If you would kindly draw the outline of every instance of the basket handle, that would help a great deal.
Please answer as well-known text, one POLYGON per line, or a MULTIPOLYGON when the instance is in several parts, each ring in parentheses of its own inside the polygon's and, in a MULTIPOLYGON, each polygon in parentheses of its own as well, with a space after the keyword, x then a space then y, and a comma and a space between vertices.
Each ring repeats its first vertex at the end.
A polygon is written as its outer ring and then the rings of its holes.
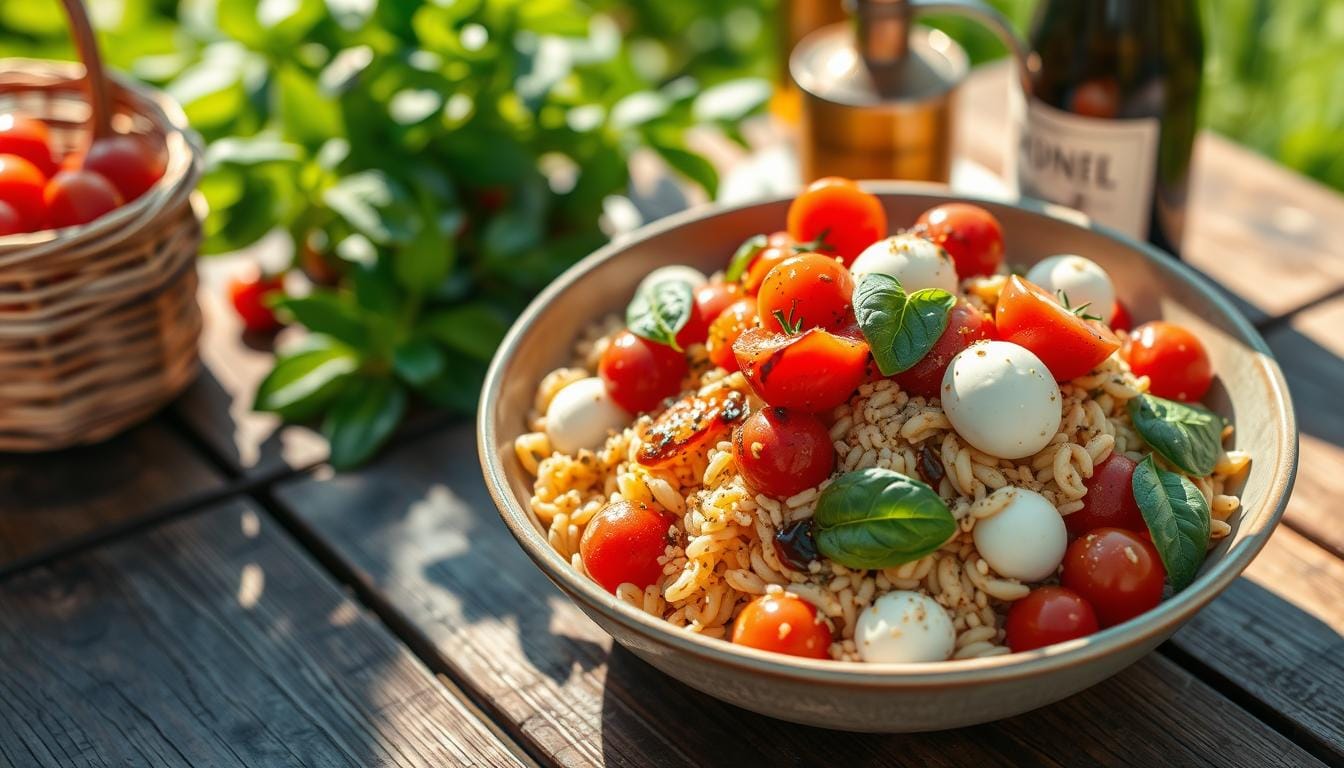
POLYGON ((92 140, 113 135, 111 123, 112 110, 110 90, 106 72, 87 11, 82 0, 61 0, 67 15, 74 44, 86 70, 85 80, 91 112, 90 116, 92 140))

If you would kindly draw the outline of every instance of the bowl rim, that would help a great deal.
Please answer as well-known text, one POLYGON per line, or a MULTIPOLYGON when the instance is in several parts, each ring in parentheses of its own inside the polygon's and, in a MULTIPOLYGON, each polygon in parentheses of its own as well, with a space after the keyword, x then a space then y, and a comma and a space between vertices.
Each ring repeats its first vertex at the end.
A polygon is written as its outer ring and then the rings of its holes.
POLYGON ((876 663, 805 659, 767 652, 681 630, 620 600, 575 570, 549 544, 537 528, 531 511, 514 497, 497 446, 494 414, 501 398, 503 373, 523 337, 531 332, 550 301, 635 244, 705 218, 792 199, 793 193, 732 205, 714 204, 696 207, 663 218, 618 238, 576 263, 538 294, 509 330, 489 366, 479 403, 477 423, 478 452, 487 487, 500 515, 516 540, 547 577, 588 612, 594 611, 659 646, 692 655, 699 660, 767 676, 831 685, 907 689, 976 685, 1031 677, 1085 664, 1127 648, 1164 639, 1231 584, 1262 549, 1283 515, 1292 489, 1298 461, 1298 431, 1287 385, 1281 370, 1260 334, 1210 280, 1183 262, 1151 246, 1096 223, 1074 210, 1028 198, 991 197, 954 193, 944 185, 920 182, 862 181, 861 187, 881 197, 915 195, 1017 208, 1119 241, 1185 282, 1221 312, 1247 342, 1270 389, 1279 460, 1273 470, 1265 503, 1275 507, 1262 523, 1190 585, 1144 614, 1089 636, 1031 651, 985 658, 923 663, 876 663))

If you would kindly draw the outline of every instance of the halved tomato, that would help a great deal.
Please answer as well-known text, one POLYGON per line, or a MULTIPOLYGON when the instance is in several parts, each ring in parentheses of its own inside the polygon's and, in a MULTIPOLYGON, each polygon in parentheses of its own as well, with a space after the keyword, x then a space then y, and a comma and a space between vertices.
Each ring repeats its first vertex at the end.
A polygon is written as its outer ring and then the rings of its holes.
POLYGON ((1067 381, 1087 374, 1120 347, 1120 338, 1101 322, 1077 315, 1063 306, 1049 292, 1018 276, 1012 276, 1000 294, 995 313, 995 323, 998 337, 1028 349, 1043 361, 1057 381, 1067 381))
POLYGON ((637 461, 644 466, 655 467, 670 463, 687 453, 702 451, 728 436, 733 424, 741 421, 747 414, 746 397, 736 390, 720 390, 708 395, 688 394, 666 409, 649 423, 638 429, 642 444, 637 454, 637 461))
POLYGON ((773 333, 756 326, 744 332, 733 345, 738 363, 752 389, 770 406, 793 408, 815 413, 828 410, 845 402, 867 378, 871 359, 869 347, 856 329, 842 333, 833 333, 821 328, 812 328, 800 334, 773 333))

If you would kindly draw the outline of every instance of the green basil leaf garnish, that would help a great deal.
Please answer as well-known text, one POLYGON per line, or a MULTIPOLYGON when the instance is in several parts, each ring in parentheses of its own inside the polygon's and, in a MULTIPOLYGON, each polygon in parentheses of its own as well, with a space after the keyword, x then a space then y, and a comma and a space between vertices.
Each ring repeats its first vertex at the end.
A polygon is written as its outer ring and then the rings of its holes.
POLYGON ((870 273, 862 278, 854 293, 853 304, 858 323, 871 348, 874 358, 881 373, 888 376, 911 368, 926 356, 946 328, 950 311, 956 302, 956 297, 943 289, 926 288, 907 295, 898 280, 886 274, 870 273))
POLYGON ((725 273, 725 281, 730 283, 739 281, 745 274, 747 269, 758 254, 768 246, 768 237, 763 234, 757 234, 744 241, 735 252, 731 258, 725 273))
POLYGON ((676 340, 676 335, 689 321, 694 301, 694 292, 689 282, 669 278, 649 285, 641 285, 627 309, 626 322, 630 331, 645 339, 669 346, 676 350, 682 351, 676 340))
POLYGON ((870 468, 850 472, 836 479, 819 497, 813 519, 817 546, 823 555, 849 568, 876 569, 891 567, 916 560, 936 550, 956 533, 957 525, 947 506, 934 490, 923 482, 887 469, 870 468))
POLYGON ((1187 404, 1146 394, 1128 401, 1128 411, 1137 432, 1154 451, 1172 465, 1192 476, 1206 476, 1212 472, 1222 449, 1223 419, 1202 406, 1187 404))
POLYGON ((1160 469, 1149 454, 1135 469, 1131 481, 1133 493, 1167 574, 1168 581, 1175 590, 1182 589, 1193 581, 1205 557, 1210 539, 1211 523, 1209 506, 1197 487, 1185 475, 1160 469))

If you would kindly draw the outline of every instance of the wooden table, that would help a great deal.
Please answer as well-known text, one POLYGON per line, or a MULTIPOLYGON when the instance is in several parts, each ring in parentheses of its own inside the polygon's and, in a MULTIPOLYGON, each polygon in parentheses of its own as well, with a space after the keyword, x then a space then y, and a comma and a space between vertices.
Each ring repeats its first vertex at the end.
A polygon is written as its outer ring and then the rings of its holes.
MULTIPOLYGON (((5 456, 0 463, 0 765, 629 766, 771 765, 1314 765, 1344 763, 1344 527, 1338 524, 1344 489, 1344 338, 1344 253, 1334 229, 1344 218, 1344 198, 1212 135, 1201 136, 1187 250, 1190 261, 1237 295, 1282 361, 1303 428, 1301 469, 1287 518, 1245 576, 1156 653, 1090 691, 1008 721, 937 734, 891 736, 847 734, 785 724, 727 706, 668 679, 611 642, 536 570, 506 532, 481 484, 472 423, 424 413, 412 419, 381 458, 359 472, 337 476, 324 466, 324 445, 310 432, 248 411, 252 389, 266 368, 270 352, 245 346, 218 287, 239 258, 203 263, 206 373, 175 405, 145 425, 102 445, 46 456, 5 456)), ((989 70, 970 83, 961 138, 968 154, 994 167, 1002 70, 989 70)))

